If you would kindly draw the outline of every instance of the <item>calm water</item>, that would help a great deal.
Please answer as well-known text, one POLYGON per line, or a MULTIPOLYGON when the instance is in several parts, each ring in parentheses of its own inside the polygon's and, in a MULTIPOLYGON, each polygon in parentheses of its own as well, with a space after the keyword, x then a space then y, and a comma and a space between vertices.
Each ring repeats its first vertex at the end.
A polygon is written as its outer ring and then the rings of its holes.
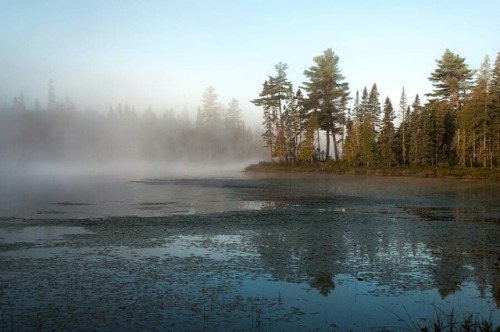
POLYGON ((438 317, 445 321, 452 312, 458 322, 470 314, 476 320, 488 319, 500 325, 500 184, 482 181, 317 175, 254 175, 237 172, 221 172, 213 176, 170 176, 166 174, 151 176, 68 175, 14 176, 2 180, 0 210, 0 263, 2 275, 2 329, 60 328, 119 329, 132 326, 137 329, 206 330, 312 330, 402 330, 431 325, 438 317), (10 217, 29 218, 12 222, 10 217), (102 318, 91 324, 94 315, 102 318))

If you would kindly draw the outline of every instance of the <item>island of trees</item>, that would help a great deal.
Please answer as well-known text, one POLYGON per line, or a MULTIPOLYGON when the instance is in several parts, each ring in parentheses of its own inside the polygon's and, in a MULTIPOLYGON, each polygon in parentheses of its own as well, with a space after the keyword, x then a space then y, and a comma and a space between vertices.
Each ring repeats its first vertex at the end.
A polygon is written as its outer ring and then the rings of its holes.
POLYGON ((249 169, 257 170, 261 169, 348 170, 399 170, 428 170, 459 169, 463 175, 472 170, 480 170, 481 174, 497 174, 500 163, 500 53, 498 53, 493 68, 487 55, 478 71, 470 69, 464 58, 448 50, 436 61, 437 67, 428 78, 435 89, 425 95, 426 103, 417 95, 410 102, 403 86, 399 103, 396 108, 388 97, 381 103, 377 83, 351 96, 348 85, 339 68, 339 58, 330 48, 313 58, 313 65, 304 71, 305 80, 297 91, 287 77, 287 64, 281 62, 275 65, 275 74, 264 81, 259 97, 251 101, 263 109, 263 139, 271 162, 254 165, 249 169))

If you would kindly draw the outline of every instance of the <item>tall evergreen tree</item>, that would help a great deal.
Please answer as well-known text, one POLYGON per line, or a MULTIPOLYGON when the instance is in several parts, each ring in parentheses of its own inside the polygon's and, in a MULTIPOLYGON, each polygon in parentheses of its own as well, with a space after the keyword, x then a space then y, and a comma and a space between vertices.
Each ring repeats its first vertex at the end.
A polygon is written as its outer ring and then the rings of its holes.
POLYGON ((375 165, 376 159, 376 143, 375 134, 373 130, 374 122, 370 113, 368 113, 360 124, 360 132, 359 143, 360 141, 359 150, 359 159, 361 164, 367 167, 371 167, 375 165))
POLYGON ((313 58, 315 64, 303 72, 308 81, 304 82, 304 90, 308 93, 309 109, 313 111, 319 111, 319 127, 326 132, 327 143, 326 154, 326 159, 329 159, 330 132, 332 135, 334 150, 334 159, 338 161, 339 157, 337 139, 336 135, 340 132, 343 111, 342 98, 348 94, 348 87, 347 83, 343 82, 344 78, 341 74, 338 65, 339 58, 331 49, 327 49, 319 56, 313 58))
POLYGON ((491 153, 491 146, 490 127, 491 121, 488 107, 488 103, 489 96, 488 89, 491 78, 491 69, 489 63, 489 58, 486 56, 477 75, 476 81, 472 89, 470 97, 466 101, 464 106, 457 113, 457 132, 455 144, 460 164, 463 168, 468 165, 472 167, 477 164, 481 164, 484 168, 488 166, 491 153))
POLYGON ((432 83, 434 87, 433 92, 428 94, 432 101, 447 101, 454 110, 459 109, 464 98, 466 97, 471 86, 471 82, 473 77, 473 72, 465 62, 465 59, 453 53, 447 48, 445 52, 440 60, 436 60, 437 66, 436 70, 429 75, 429 79, 432 83))
POLYGON ((298 158, 299 148, 304 117, 303 114, 303 109, 301 105, 302 94, 299 88, 295 94, 290 85, 289 95, 287 99, 287 103, 284 108, 285 127, 286 129, 285 133, 288 141, 287 144, 288 150, 288 159, 296 161, 298 158))
POLYGON ((312 162, 313 160, 315 148, 314 143, 314 137, 316 132, 319 125, 317 119, 317 113, 311 113, 308 120, 304 139, 302 143, 300 148, 299 159, 305 161, 312 162))
POLYGON ((242 125, 241 109, 240 109, 238 100, 234 98, 232 98, 226 109, 226 111, 224 115, 224 119, 225 127, 229 129, 233 129, 240 128, 242 125))
POLYGON ((360 113, 360 104, 359 91, 357 90, 355 95, 353 107, 353 119, 348 118, 346 129, 347 133, 345 139, 343 143, 343 150, 342 159, 350 166, 357 166, 359 159, 360 145, 361 127, 360 125, 364 116, 360 113))
POLYGON ((361 121, 363 120, 369 111, 369 97, 367 88, 365 86, 362 92, 361 101, 359 107, 359 114, 358 116, 361 121))
POLYGON ((395 130, 393 121, 395 117, 393 108, 389 96, 385 100, 383 110, 383 116, 381 124, 381 128, 378 141, 379 149, 380 165, 388 167, 396 164, 395 143, 395 130))
POLYGON ((288 159, 287 150, 287 140, 285 134, 285 120, 283 112, 286 104, 286 99, 290 97, 289 92, 292 86, 291 82, 287 78, 286 70, 288 69, 288 65, 280 62, 275 66, 276 76, 269 76, 267 80, 263 83, 263 87, 259 97, 250 101, 257 106, 263 107, 264 115, 264 125, 265 129, 263 135, 265 144, 270 150, 271 157, 277 156, 281 159, 288 159))
POLYGON ((428 94, 430 98, 429 104, 425 107, 430 113, 433 122, 433 150, 432 165, 447 163, 453 163, 457 155, 457 142, 460 131, 456 131, 456 117, 470 91, 473 73, 465 62, 465 59, 453 53, 447 49, 440 60, 436 60, 437 68, 429 77, 434 87, 433 92, 428 94))
POLYGON ((368 101, 368 112, 369 112, 371 116, 374 133, 375 137, 378 132, 380 125, 381 105, 379 99, 379 94, 378 89, 376 83, 374 83, 370 91, 368 101))
POLYGON ((200 126, 212 128, 216 128, 221 126, 221 107, 218 101, 218 94, 216 94, 214 86, 210 86, 205 89, 201 100, 202 104, 200 108, 197 121, 200 126))
POLYGON ((411 138, 409 142, 408 160, 410 165, 416 166, 421 164, 422 155, 421 151, 422 141, 422 131, 421 118, 422 120, 421 111, 421 107, 419 95, 417 94, 413 103, 412 106, 413 111, 411 112, 409 122, 409 131, 411 134, 411 138))

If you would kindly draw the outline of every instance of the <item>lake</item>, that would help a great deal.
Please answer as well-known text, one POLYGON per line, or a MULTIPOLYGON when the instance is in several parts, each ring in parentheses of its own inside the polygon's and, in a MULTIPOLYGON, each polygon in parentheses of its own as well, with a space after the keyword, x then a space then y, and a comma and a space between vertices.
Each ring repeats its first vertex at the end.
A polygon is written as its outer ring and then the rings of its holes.
POLYGON ((21 173, 12 172, 0 179, 0 287, 1 330, 236 330, 262 331, 283 330, 330 330, 347 331, 414 330, 440 321, 444 327, 451 322, 463 322, 470 314, 472 322, 487 321, 500 325, 500 183, 486 181, 314 174, 254 174, 215 168, 207 172, 161 172, 139 174, 87 173, 50 171, 21 173))

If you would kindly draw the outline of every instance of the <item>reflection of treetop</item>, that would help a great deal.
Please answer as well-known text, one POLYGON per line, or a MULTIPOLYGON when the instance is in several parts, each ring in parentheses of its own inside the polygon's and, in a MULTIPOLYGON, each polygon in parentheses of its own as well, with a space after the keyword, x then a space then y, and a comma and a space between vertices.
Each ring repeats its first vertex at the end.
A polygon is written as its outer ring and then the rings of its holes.
MULTIPOLYGON (((254 236, 253 241, 261 256, 262 262, 274 279, 307 284, 327 296, 334 288, 335 276, 344 274, 354 278, 361 273, 365 279, 383 286, 389 286, 388 291, 396 293, 408 290, 426 290, 435 289, 444 298, 461 289, 461 285, 475 277, 475 271, 491 271, 482 275, 481 284, 490 285, 496 302, 500 304, 500 294, 497 290, 500 280, 497 273, 499 264, 496 260, 488 260, 486 266, 482 257, 491 256, 491 246, 466 235, 470 232, 467 223, 456 223, 448 220, 434 221, 439 223, 434 229, 424 227, 413 219, 393 221, 384 213, 374 222, 374 216, 357 213, 355 208, 350 208, 349 213, 317 212, 303 208, 308 205, 296 197, 298 205, 303 207, 293 211, 293 216, 279 218, 281 209, 276 210, 276 218, 283 221, 283 226, 273 224, 254 236), (453 233, 441 223, 450 223, 454 228, 453 233), (361 218, 368 218, 364 222, 361 218)), ((482 287, 482 296, 487 288, 482 287)))
POLYGON ((313 276, 309 283, 311 287, 316 289, 319 290, 320 294, 324 296, 328 296, 330 293, 335 287, 331 273, 318 273, 313 276))

